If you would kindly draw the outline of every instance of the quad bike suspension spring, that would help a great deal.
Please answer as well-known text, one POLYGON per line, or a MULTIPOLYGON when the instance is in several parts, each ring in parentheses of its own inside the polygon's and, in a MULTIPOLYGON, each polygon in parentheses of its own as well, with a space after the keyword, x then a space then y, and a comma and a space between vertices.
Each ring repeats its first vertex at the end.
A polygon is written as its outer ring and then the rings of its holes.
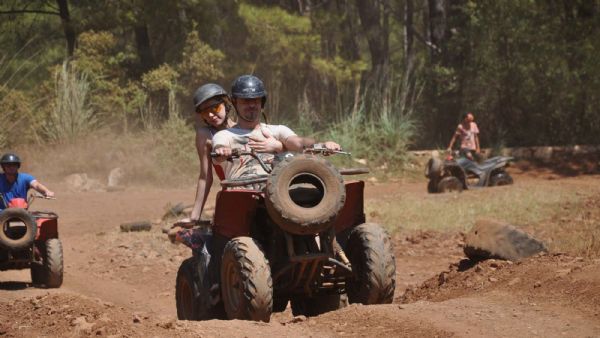
POLYGON ((351 264, 345 253, 343 249, 335 237, 333 239, 333 247, 335 255, 339 257, 339 258, 342 262, 343 263, 348 266, 351 266, 351 264))

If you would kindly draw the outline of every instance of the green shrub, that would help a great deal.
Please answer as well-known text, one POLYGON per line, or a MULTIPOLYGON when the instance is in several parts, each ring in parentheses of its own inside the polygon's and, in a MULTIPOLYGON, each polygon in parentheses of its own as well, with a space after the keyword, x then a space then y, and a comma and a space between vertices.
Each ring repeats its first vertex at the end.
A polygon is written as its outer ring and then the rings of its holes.
POLYGON ((186 176, 183 174, 189 174, 197 170, 198 164, 197 154, 195 148, 195 132, 194 128, 186 123, 186 121, 177 114, 173 114, 165 123, 163 123, 157 133, 158 139, 156 153, 158 166, 162 169, 165 174, 171 176, 186 176))
POLYGON ((321 139, 333 140, 341 145, 346 150, 352 152, 354 158, 366 159, 370 166, 382 167, 386 169, 394 170, 401 169, 407 158, 407 149, 414 134, 415 129, 413 121, 410 116, 404 115, 385 115, 381 117, 376 117, 368 118, 364 108, 358 110, 357 114, 346 118, 337 123, 330 129, 326 131, 321 139))
POLYGON ((0 148, 10 147, 18 143, 25 143, 37 140, 36 126, 36 122, 42 119, 35 119, 36 113, 30 98, 23 92, 18 90, 0 90, 0 125, 2 129, 0 131, 0 148))
POLYGON ((78 137, 90 131, 97 125, 97 121, 91 108, 89 102, 90 87, 87 75, 76 71, 69 67, 68 63, 64 62, 60 70, 56 72, 54 81, 55 89, 55 93, 54 102, 51 103, 51 109, 47 120, 44 129, 47 138, 53 141, 63 141, 68 140, 73 141, 78 137))
POLYGON ((182 52, 182 60, 177 69, 181 75, 180 80, 184 88, 183 94, 187 95, 192 94, 195 89, 200 85, 208 81, 214 82, 223 77, 223 62, 225 58, 224 53, 217 49, 213 49, 207 44, 201 40, 197 31, 193 31, 188 34, 185 45, 182 52))

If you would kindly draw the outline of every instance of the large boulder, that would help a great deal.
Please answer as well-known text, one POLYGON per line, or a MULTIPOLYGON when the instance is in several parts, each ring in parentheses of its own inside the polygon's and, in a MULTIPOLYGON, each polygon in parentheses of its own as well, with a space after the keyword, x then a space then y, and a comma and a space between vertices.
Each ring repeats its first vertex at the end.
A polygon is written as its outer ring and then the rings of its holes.
POLYGON ((544 244, 530 235, 512 225, 503 222, 492 220, 478 220, 472 229, 465 235, 465 241, 464 252, 470 259, 479 260, 492 258, 516 261, 547 250, 544 244))

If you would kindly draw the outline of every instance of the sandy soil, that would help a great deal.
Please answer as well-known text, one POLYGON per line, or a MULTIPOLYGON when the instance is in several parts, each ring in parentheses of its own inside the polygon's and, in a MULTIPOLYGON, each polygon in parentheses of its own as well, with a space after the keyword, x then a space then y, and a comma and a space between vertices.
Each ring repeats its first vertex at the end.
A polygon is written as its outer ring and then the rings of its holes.
MULTIPOLYGON (((35 209, 52 209, 60 215, 60 234, 64 248, 65 273, 63 287, 49 290, 31 287, 28 270, 0 272, 0 336, 15 337, 48 336, 236 336, 255 337, 266 336, 413 336, 436 337, 459 336, 513 337, 519 336, 562 337, 585 337, 600 336, 600 260, 557 254, 538 256, 516 263, 490 260, 474 265, 464 260, 461 233, 401 232, 394 235, 397 270, 397 286, 394 304, 373 306, 352 305, 341 310, 310 318, 292 316, 290 310, 273 316, 270 323, 227 321, 188 322, 175 320, 174 282, 178 265, 191 254, 187 248, 167 241, 158 224, 150 232, 124 233, 119 232, 119 223, 148 219, 157 222, 164 213, 166 203, 193 200, 194 189, 158 189, 146 187, 130 187, 120 192, 77 192, 64 190, 54 181, 58 198, 54 201, 36 201, 35 209)), ((424 199, 425 184, 394 182, 367 186, 367 198, 400 192, 424 199)), ((558 181, 598 184, 598 176, 561 177, 551 180, 522 175, 515 179, 540 180, 540 184, 554 184, 558 181)))

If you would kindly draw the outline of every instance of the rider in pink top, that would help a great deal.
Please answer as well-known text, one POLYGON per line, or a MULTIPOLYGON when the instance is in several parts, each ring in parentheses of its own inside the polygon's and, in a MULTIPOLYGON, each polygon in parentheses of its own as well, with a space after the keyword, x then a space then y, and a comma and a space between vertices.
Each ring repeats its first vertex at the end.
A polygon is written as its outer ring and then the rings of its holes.
POLYGON ((452 147, 455 142, 457 137, 460 137, 460 153, 473 161, 474 157, 479 157, 480 151, 479 136, 479 130, 477 125, 474 121, 474 117, 472 113, 467 113, 464 117, 462 122, 458 125, 456 130, 451 140, 447 150, 450 151, 452 147))

